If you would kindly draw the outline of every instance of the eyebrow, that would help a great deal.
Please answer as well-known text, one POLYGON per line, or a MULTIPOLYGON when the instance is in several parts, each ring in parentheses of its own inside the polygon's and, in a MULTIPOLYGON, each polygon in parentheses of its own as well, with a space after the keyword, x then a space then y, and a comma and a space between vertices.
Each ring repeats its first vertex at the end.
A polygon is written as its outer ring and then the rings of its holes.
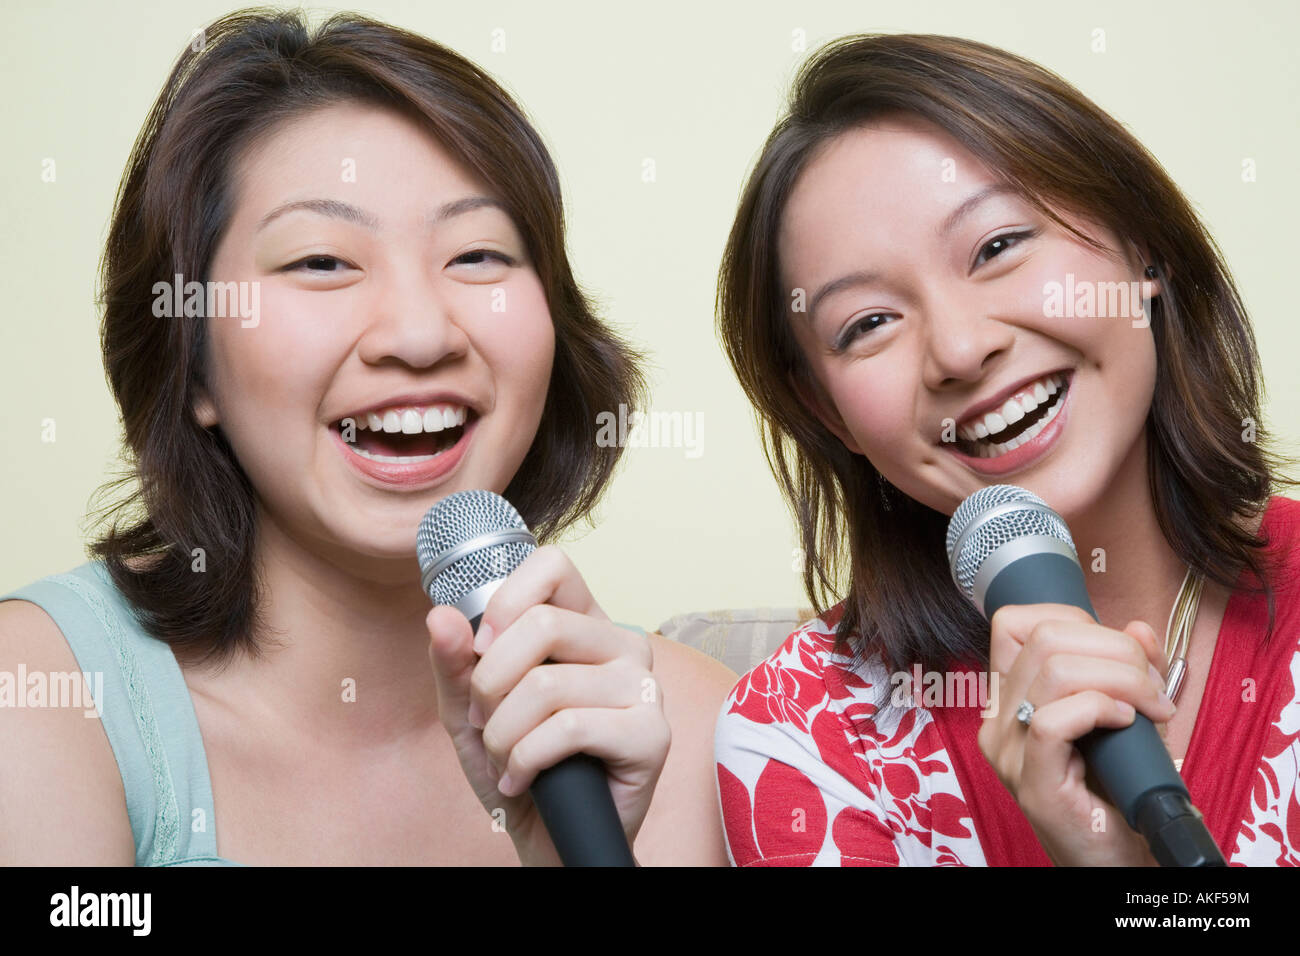
POLYGON ((850 288, 877 283, 883 278, 879 272, 865 271, 857 271, 840 277, 821 286, 813 296, 808 309, 808 316, 811 320, 822 301, 832 295, 850 288))
MULTIPOLYGON (((983 187, 963 200, 944 220, 935 232, 941 238, 946 237, 983 202, 998 195, 1018 193, 1009 184, 997 183, 983 187)), ((812 297, 808 310, 808 318, 812 318, 821 302, 830 296, 848 289, 880 282, 883 277, 880 272, 860 270, 837 278, 822 285, 812 297)))
POLYGON ((1008 184, 1002 183, 995 183, 984 187, 964 199, 945 219, 939 227, 936 234, 940 238, 944 238, 950 233, 977 207, 985 201, 996 196, 1006 194, 1018 195, 1018 191, 1008 184))
MULTIPOLYGON (((260 231, 277 218, 291 212, 302 210, 313 212, 327 217, 346 220, 376 232, 379 228, 379 220, 372 214, 354 205, 340 200, 318 198, 298 200, 284 203, 272 210, 259 221, 255 231, 260 231)), ((444 221, 483 207, 492 207, 506 211, 502 203, 488 196, 468 196, 445 203, 427 217, 427 225, 436 225, 444 221)))

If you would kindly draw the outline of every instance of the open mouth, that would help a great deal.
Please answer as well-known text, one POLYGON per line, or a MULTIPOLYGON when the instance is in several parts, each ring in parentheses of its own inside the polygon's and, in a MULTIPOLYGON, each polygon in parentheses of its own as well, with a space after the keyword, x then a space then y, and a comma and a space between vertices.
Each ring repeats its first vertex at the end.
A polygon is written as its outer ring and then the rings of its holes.
POLYGON ((477 418, 477 413, 467 408, 438 407, 429 409, 408 409, 343 419, 332 426, 349 450, 362 457, 379 462, 399 464, 418 463, 432 460, 456 445, 477 418))
POLYGON ((1025 391, 1009 400, 1003 407, 962 425, 958 430, 958 449, 967 455, 982 458, 996 458, 1013 450, 1034 439, 1059 413, 1070 385, 1070 376, 1065 373, 1053 373, 1032 384, 1025 391))

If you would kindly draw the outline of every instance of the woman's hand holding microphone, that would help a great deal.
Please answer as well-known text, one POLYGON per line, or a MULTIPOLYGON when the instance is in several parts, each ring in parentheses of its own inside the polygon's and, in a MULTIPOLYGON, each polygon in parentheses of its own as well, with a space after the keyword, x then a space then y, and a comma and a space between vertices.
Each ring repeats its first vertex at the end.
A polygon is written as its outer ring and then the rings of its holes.
POLYGON ((527 790, 539 772, 576 753, 586 753, 603 761, 618 814, 630 847, 641 827, 669 750, 670 732, 655 676, 650 643, 644 635, 615 626, 595 601, 575 566, 558 547, 539 547, 508 576, 488 602, 475 636, 466 617, 453 607, 434 606, 427 618, 440 717, 451 737, 464 772, 484 808, 505 826, 524 865, 559 865, 560 859, 527 790))
POLYGON ((978 738, 980 749, 1021 808, 1050 858, 1058 865, 1156 865, 1144 839, 1128 825, 1117 809, 1088 786, 1084 761, 1073 743, 1095 728, 1124 728, 1135 720, 1135 708, 1158 725, 1169 720, 1176 710, 1164 692, 1165 658, 1152 628, 1141 621, 1130 622, 1121 632, 1100 625, 1086 612, 1064 604, 1006 605, 991 620, 990 670, 998 674, 1000 710, 984 719, 978 738), (1019 702, 1027 701, 1034 707, 1027 726, 1017 717, 1019 702))

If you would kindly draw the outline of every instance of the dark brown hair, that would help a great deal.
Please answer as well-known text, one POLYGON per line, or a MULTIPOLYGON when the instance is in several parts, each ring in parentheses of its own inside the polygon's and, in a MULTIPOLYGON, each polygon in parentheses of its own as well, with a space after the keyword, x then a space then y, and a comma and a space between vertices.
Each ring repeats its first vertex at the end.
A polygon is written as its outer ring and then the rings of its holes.
POLYGON ((232 210, 232 167, 245 147, 280 123, 307 111, 349 100, 401 111, 423 125, 453 155, 497 192, 521 234, 546 294, 555 331, 554 362, 540 428, 524 461, 505 492, 541 541, 591 513, 622 450, 596 444, 594 425, 599 410, 643 405, 645 386, 637 354, 596 318, 566 259, 560 180, 541 139, 510 95, 484 72, 453 51, 418 35, 351 13, 334 15, 312 33, 300 12, 248 8, 209 25, 176 62, 135 143, 117 199, 102 265, 102 348, 108 380, 121 412, 129 471, 99 489, 99 496, 139 482, 126 499, 100 509, 99 523, 108 526, 91 546, 150 633, 190 658, 228 660, 237 648, 257 654, 259 589, 254 566, 255 492, 219 427, 204 430, 192 414, 196 386, 204 381, 205 321, 159 320, 152 314, 153 284, 178 274, 203 280, 232 210), (191 571, 191 548, 205 548, 206 572, 191 571))
POLYGON ((936 669, 964 663, 987 664, 988 625, 952 583, 945 559, 947 517, 895 490, 864 456, 851 454, 802 401, 798 392, 818 387, 790 330, 790 298, 781 285, 777 238, 785 205, 801 172, 820 147, 845 131, 889 115, 917 116, 946 131, 1044 215, 1096 249, 1102 245, 1072 227, 1047 204, 1085 216, 1151 252, 1163 292, 1152 303, 1151 325, 1159 358, 1156 385, 1146 427, 1150 486, 1159 525, 1178 557, 1211 580, 1232 589, 1242 568, 1249 568, 1268 597, 1270 634, 1275 614, 1263 538, 1242 529, 1267 504, 1279 462, 1265 449, 1260 408, 1260 370, 1254 338, 1243 304, 1213 239, 1155 158, 1125 129, 1064 80, 1030 61, 981 43, 943 36, 874 34, 839 38, 816 52, 797 74, 786 115, 771 133, 748 179, 724 254, 718 288, 719 333, 739 381, 758 411, 767 458, 797 520, 805 556, 804 585, 815 607, 826 608, 848 586, 836 637, 863 656, 878 651, 888 667, 936 669), (1241 440, 1246 419, 1255 422, 1258 441, 1241 440))

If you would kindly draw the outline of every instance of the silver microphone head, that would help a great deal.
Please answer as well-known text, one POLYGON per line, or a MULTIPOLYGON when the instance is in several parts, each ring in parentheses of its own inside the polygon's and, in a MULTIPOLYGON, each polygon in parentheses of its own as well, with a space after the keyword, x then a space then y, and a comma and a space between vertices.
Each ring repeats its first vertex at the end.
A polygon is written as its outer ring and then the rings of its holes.
POLYGON ((1026 489, 1012 485, 992 485, 980 489, 966 498, 951 517, 947 532, 946 545, 953 580, 966 597, 980 604, 975 585, 980 569, 995 551, 1012 541, 1029 537, 1048 537, 1061 543, 1077 558, 1071 535, 1064 521, 1039 497, 1026 489))
POLYGON ((488 490, 467 490, 451 494, 430 508, 420 523, 416 540, 417 555, 422 573, 422 586, 435 605, 454 605, 471 618, 481 613, 488 596, 537 546, 522 517, 506 499, 488 490))

